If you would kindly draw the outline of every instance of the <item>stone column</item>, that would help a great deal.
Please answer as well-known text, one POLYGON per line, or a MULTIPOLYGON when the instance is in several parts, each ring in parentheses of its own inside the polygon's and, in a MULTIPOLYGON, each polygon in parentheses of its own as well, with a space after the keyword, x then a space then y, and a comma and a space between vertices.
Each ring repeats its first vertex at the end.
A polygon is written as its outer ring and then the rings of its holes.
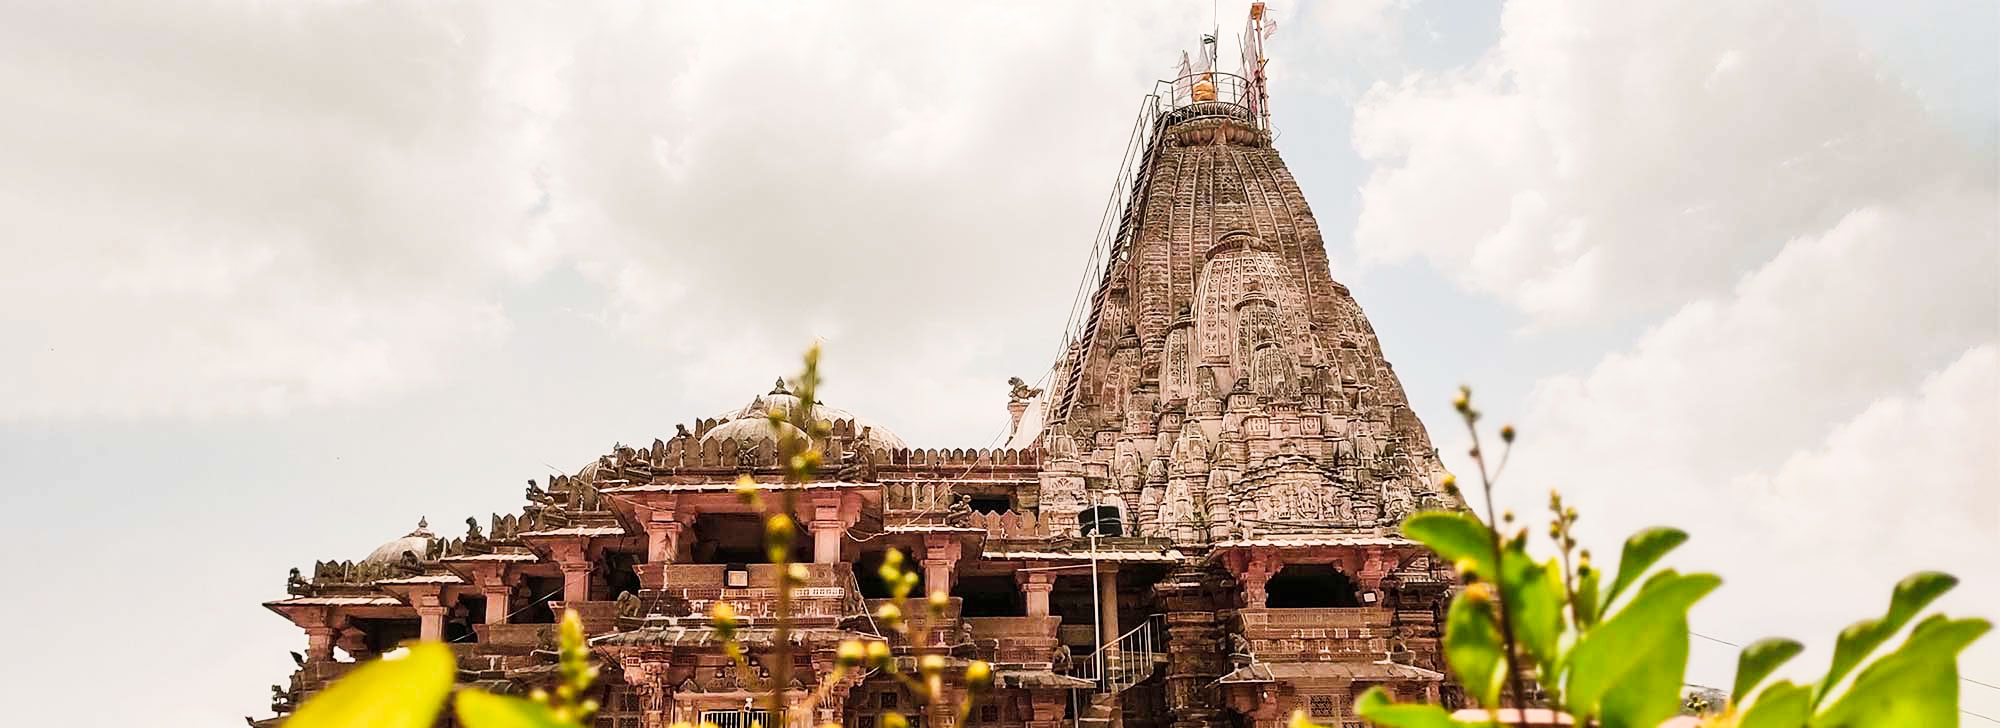
POLYGON ((678 547, 683 524, 673 518, 672 512, 655 512, 653 519, 645 524, 648 541, 648 563, 674 563, 678 556, 678 547))
POLYGON ((1043 617, 1050 615, 1050 595, 1054 586, 1054 578, 1050 572, 1019 572, 1017 578, 1026 599, 1026 612, 1028 616, 1043 617))
POLYGON ((564 576, 564 585, 563 598, 566 603, 576 604, 588 601, 589 584, 592 567, 588 561, 564 562, 561 566, 564 576))
POLYGON ((485 603, 485 612, 484 623, 488 625, 506 624, 511 611, 510 606, 511 588, 503 582, 496 584, 487 584, 482 586, 482 593, 485 603))
POLYGON ((328 661, 332 659, 336 631, 331 625, 321 625, 306 627, 307 641, 306 658, 309 663, 328 661))
POLYGON ((1115 642, 1122 632, 1119 626, 1118 607, 1117 568, 1115 564, 1099 564, 1098 587, 1099 619, 1102 626, 1103 638, 1107 644, 1107 656, 1116 652, 1115 642))
POLYGON ((1262 609, 1266 607, 1267 601, 1266 585, 1271 575, 1278 566, 1265 558, 1261 553, 1252 557, 1240 576, 1243 592, 1244 606, 1248 609, 1262 609))
POLYGON ((840 562, 841 541, 845 530, 839 520, 826 521, 816 520, 811 523, 810 527, 814 540, 814 563, 831 564, 840 562))
POLYGON ((950 592, 955 564, 960 556, 960 544, 953 536, 927 535, 925 541, 925 558, 921 561, 924 568, 924 588, 926 593, 936 591, 950 592))
POLYGON ((441 641, 443 637, 443 621, 448 609, 442 602, 442 587, 429 586, 413 590, 409 598, 420 617, 420 639, 424 641, 441 641))

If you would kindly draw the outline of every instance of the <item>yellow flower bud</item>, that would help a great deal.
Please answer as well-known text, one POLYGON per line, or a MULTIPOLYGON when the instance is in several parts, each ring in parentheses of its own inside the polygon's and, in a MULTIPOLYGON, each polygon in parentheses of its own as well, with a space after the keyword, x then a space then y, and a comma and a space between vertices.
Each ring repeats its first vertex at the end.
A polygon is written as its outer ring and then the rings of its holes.
POLYGON ((1510 423, 1502 427, 1500 431, 1500 435, 1503 442, 1510 443, 1515 439, 1516 433, 1515 428, 1510 423))
POLYGON ((940 615, 949 607, 950 599, 948 593, 942 590, 933 590, 928 596, 928 607, 933 615, 940 615))
POLYGON ((926 680, 936 677, 941 674, 945 664, 944 656, 934 654, 929 654, 923 656, 919 661, 919 672, 926 680))
POLYGON ((901 713, 892 711, 881 714, 880 719, 880 724, 881 728, 909 728, 909 724, 907 720, 901 713))
POLYGON ((867 657, 867 649, 860 640, 845 640, 838 646, 836 654, 836 665, 841 668, 852 668, 860 666, 867 657))
POLYGON ((885 641, 871 641, 866 644, 866 657, 868 664, 876 668, 894 671, 894 661, 893 654, 885 641))
POLYGON ((976 694, 984 692, 992 687, 994 679, 993 672, 989 663, 981 660, 975 660, 967 665, 965 672, 965 680, 968 690, 976 694))
POLYGON ((1490 602, 1493 597, 1492 588, 1485 581, 1468 585, 1464 590, 1463 597, 1476 604, 1490 602))

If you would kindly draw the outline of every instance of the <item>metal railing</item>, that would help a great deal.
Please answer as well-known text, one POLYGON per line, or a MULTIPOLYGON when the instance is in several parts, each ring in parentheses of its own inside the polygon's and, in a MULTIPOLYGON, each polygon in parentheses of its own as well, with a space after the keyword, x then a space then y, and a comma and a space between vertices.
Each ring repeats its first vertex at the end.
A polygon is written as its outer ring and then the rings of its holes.
POLYGON ((1072 661, 1070 676, 1096 682, 1101 693, 1119 693, 1143 681, 1154 673, 1161 658, 1165 655, 1164 632, 1164 616, 1156 614, 1117 638, 1108 642, 1083 659, 1072 661))
POLYGON ((1255 87, 1248 79, 1235 74, 1215 71, 1190 74, 1171 81, 1160 81, 1153 97, 1160 101, 1159 115, 1170 116, 1169 124, 1210 116, 1223 116, 1260 124, 1253 111, 1255 87))

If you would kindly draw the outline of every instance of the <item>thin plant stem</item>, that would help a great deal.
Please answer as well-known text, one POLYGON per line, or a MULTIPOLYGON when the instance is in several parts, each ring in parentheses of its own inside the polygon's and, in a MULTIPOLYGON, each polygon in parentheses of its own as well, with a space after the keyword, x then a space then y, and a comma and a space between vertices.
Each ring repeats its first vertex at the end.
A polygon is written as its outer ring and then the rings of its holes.
MULTIPOLYGON (((1502 586, 1504 570, 1502 566, 1504 558, 1503 535, 1499 530, 1499 521, 1493 499, 1494 475, 1489 474, 1476 425, 1476 417, 1467 403, 1463 417, 1473 443, 1472 454, 1480 474, 1488 516, 1488 528, 1493 550, 1493 568, 1497 573, 1490 577, 1494 585, 1494 597, 1505 650, 1503 658, 1509 687, 1516 710, 1516 727, 1525 728, 1525 692, 1520 680, 1516 640, 1511 624, 1507 602, 1502 586)), ((1503 468, 1511 448, 1511 443, 1503 446, 1501 464, 1503 468)), ((1493 716, 1497 722, 1497 705, 1493 716)))

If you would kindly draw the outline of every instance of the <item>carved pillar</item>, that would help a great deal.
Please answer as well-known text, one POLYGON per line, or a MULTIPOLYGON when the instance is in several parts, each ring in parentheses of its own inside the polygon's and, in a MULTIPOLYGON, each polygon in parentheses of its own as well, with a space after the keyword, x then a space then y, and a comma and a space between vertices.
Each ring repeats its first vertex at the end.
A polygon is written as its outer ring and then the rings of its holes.
POLYGON ((407 598, 420 617, 420 639, 424 641, 441 641, 443 637, 443 622, 448 609, 442 599, 442 586, 427 585, 412 589, 407 598))
POLYGON ((490 625, 506 624, 511 611, 510 606, 511 588, 504 583, 496 585, 489 585, 482 589, 485 603, 485 612, 484 623, 490 625))
POLYGON ((626 682, 638 696, 640 707, 642 728, 667 728, 670 723, 669 707, 672 701, 672 691, 667 682, 669 663, 667 654, 649 652, 638 654, 627 653, 618 657, 626 682))
POLYGON ((677 559, 679 551, 679 543, 684 524, 676 519, 672 510, 654 511, 650 520, 644 525, 648 540, 648 563, 674 563, 677 559))
POLYGON ((960 558, 961 545, 954 537, 946 535, 925 535, 925 557, 922 561, 924 569, 924 587, 927 592, 940 591, 950 592, 956 561, 960 558))
POLYGON ((1054 586, 1054 578, 1051 572, 1017 572, 1017 579, 1026 598, 1026 612, 1028 616, 1041 617, 1049 616, 1050 610, 1050 594, 1054 586))
POLYGON ((1365 594, 1380 594, 1382 581, 1394 564, 1393 558, 1385 553, 1379 548, 1372 548, 1367 551, 1358 574, 1358 587, 1363 594, 1362 599, 1365 606, 1376 606, 1377 603, 1368 602, 1365 594))
POLYGON ((1266 607, 1267 601, 1266 585, 1273 572, 1279 567, 1263 554, 1259 553, 1251 557, 1241 576, 1244 604, 1246 609, 1262 609, 1266 607))
POLYGON ((322 662, 331 660, 337 631, 329 625, 306 626, 307 646, 305 654, 308 662, 322 662))

